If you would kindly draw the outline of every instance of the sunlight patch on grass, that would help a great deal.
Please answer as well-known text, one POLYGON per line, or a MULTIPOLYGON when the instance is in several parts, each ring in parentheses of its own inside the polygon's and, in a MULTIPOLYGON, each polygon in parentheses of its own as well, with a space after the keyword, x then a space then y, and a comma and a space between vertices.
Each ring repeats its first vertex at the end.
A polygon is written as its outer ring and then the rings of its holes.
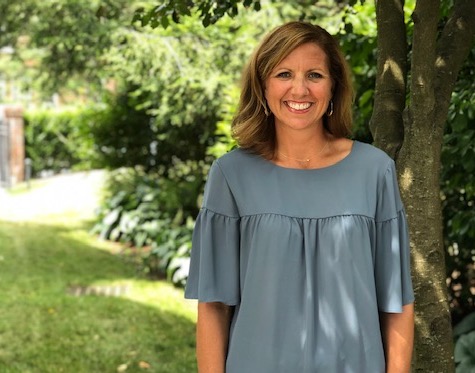
POLYGON ((122 279, 110 282, 99 281, 90 285, 95 286, 127 287, 127 292, 120 297, 164 311, 169 312, 185 317, 191 321, 196 323, 196 301, 188 300, 184 299, 183 289, 176 288, 168 282, 158 281, 122 279))

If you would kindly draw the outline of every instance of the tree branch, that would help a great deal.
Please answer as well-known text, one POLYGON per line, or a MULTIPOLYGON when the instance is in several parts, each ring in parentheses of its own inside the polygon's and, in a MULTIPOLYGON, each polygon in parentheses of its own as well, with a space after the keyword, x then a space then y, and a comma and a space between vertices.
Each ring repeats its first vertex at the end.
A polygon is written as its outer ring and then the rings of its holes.
POLYGON ((377 72, 373 113, 370 123, 370 128, 376 145, 387 152, 394 159, 403 141, 403 123, 402 114, 405 106, 407 63, 407 51, 406 32, 403 8, 404 0, 387 1, 383 0, 376 0, 376 12, 378 32, 378 39, 377 43, 378 49, 377 72))

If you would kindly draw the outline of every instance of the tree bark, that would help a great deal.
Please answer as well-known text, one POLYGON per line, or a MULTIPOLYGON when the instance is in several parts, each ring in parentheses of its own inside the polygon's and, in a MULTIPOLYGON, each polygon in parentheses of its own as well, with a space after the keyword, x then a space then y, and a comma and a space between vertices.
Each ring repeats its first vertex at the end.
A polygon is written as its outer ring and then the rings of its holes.
POLYGON ((406 74, 402 67, 407 54, 403 54, 401 44, 406 41, 406 35, 400 36, 403 0, 388 1, 376 0, 378 28, 378 73, 374 112, 371 122, 371 128, 376 144, 396 159, 402 195, 408 216, 411 242, 414 287, 416 299, 416 331, 413 372, 422 373, 434 372, 449 373, 454 371, 452 336, 450 314, 447 299, 440 194, 440 158, 445 124, 452 91, 459 71, 472 46, 475 33, 475 8, 472 0, 455 1, 453 11, 437 41, 438 33, 440 0, 418 0, 413 14, 414 28, 411 70, 410 103, 404 110, 405 102, 401 104, 402 83, 387 73, 387 67, 394 63, 406 74), (387 51, 387 47, 394 47, 392 53, 387 51), (402 38, 398 43, 394 41, 396 37, 402 38), (403 136, 400 128, 404 128, 403 136))
POLYGON ((403 7, 404 0, 387 1, 383 0, 376 0, 376 10, 378 33, 377 46, 378 50, 377 69, 374 103, 374 108, 370 123, 370 127, 374 140, 374 144, 387 152, 394 160, 403 142, 403 119, 402 114, 405 106, 406 96, 407 52, 406 32, 403 7))

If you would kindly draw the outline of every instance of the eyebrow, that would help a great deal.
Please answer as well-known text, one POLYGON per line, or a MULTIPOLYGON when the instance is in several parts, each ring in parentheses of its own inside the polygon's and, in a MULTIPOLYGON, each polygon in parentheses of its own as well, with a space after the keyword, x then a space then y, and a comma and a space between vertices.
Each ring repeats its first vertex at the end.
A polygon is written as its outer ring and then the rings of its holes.
MULTIPOLYGON (((323 65, 324 66, 315 66, 309 69, 307 69, 307 71, 320 70, 329 70, 327 66, 323 65)), ((288 71, 292 71, 294 70, 290 68, 285 66, 286 65, 276 65, 273 70, 281 69, 290 70, 288 71)))
MULTIPOLYGON (((329 74, 329 69, 325 67, 314 67, 307 70, 306 69, 307 74, 309 72, 316 72, 329 74)), ((294 70, 283 66, 281 67, 276 66, 272 71, 275 71, 284 70, 292 72, 294 70)))

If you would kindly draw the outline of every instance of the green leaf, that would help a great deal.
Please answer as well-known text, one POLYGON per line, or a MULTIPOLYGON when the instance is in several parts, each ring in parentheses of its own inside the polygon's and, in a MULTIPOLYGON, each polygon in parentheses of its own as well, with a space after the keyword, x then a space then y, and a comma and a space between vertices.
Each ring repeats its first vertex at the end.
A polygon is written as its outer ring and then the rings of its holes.
POLYGON ((144 9, 142 8, 138 8, 140 9, 135 10, 132 20, 132 23, 134 23, 138 21, 141 21, 143 17, 144 13, 144 9))
POLYGON ((174 10, 172 14, 172 18, 175 23, 180 23, 180 16, 176 10, 174 10))
POLYGON ((459 373, 470 373, 475 371, 475 331, 467 334, 462 335, 457 341, 455 347, 454 355, 455 361, 457 365, 456 372, 459 373))
POLYGON ((468 119, 466 115, 461 114, 457 114, 454 119, 451 123, 451 127, 454 131, 459 132, 463 132, 468 126, 468 119))
POLYGON ((374 90, 373 89, 369 89, 362 94, 359 99, 359 103, 361 106, 365 106, 373 97, 374 94, 374 90))
POLYGON ((211 23, 211 16, 208 14, 206 14, 202 21, 202 23, 205 28, 208 27, 211 23))
POLYGON ((141 16, 141 23, 142 27, 143 27, 149 24, 152 17, 152 12, 149 11, 141 16))
POLYGON ((468 315, 454 327, 453 332, 454 338, 457 338, 464 334, 471 333, 469 332, 475 331, 475 312, 472 313, 468 315))
POLYGON ((168 28, 166 27, 168 27, 170 23, 168 17, 164 15, 164 16, 161 17, 161 22, 160 22, 163 28, 166 29, 168 28))

